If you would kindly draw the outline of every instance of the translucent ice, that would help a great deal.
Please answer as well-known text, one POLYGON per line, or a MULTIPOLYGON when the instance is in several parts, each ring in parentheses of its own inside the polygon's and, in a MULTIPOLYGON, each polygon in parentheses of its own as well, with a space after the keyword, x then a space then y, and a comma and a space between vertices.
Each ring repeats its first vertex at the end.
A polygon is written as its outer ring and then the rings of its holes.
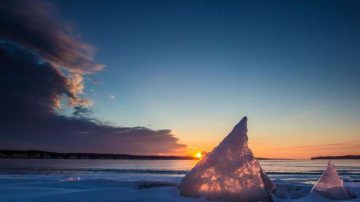
POLYGON ((275 187, 266 174, 261 168, 259 163, 254 157, 248 145, 247 126, 247 119, 245 116, 234 128, 230 134, 215 148, 201 160, 197 164, 183 179, 179 186, 182 195, 186 196, 195 197, 205 196, 208 200, 246 201, 248 202, 255 201, 270 201, 271 199, 270 193, 275 187))
POLYGON ((329 160, 327 168, 323 173, 319 180, 318 181, 314 186, 311 191, 315 191, 328 198, 338 200, 350 199, 352 197, 350 193, 345 187, 343 184, 343 181, 339 178, 335 165, 330 161, 329 160))

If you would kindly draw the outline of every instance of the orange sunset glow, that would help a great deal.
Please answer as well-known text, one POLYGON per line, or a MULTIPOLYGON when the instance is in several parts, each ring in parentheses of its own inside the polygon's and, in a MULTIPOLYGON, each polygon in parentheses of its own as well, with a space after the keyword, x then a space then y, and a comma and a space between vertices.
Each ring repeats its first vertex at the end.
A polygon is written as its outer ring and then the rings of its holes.
POLYGON ((198 153, 194 153, 196 154, 193 156, 199 159, 203 158, 202 157, 202 153, 200 152, 196 152, 198 153))
MULTIPOLYGON (((301 116, 301 119, 287 120, 280 122, 268 119, 262 119, 258 117, 249 117, 250 123, 248 127, 249 143, 256 157, 275 158, 308 159, 317 156, 339 156, 351 154, 359 154, 358 148, 360 148, 360 140, 359 136, 360 126, 353 121, 344 124, 343 128, 333 125, 319 116, 315 126, 312 120, 307 120, 310 116, 301 116), (306 129, 299 126, 301 125, 307 125, 306 129)), ((227 119, 227 123, 221 121, 216 125, 199 125, 188 127, 188 130, 176 130, 175 135, 182 137, 181 142, 186 142, 188 145, 188 153, 191 155, 200 150, 210 152, 222 138, 226 136, 232 128, 231 123, 236 123, 236 118, 232 119, 227 119)), ((185 123, 190 125, 192 123, 185 123)))

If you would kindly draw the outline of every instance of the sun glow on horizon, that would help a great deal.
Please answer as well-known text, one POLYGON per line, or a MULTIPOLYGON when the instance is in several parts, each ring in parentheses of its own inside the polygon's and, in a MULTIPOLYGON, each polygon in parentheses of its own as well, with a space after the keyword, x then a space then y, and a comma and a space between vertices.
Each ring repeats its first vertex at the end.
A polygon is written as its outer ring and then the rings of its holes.
POLYGON ((201 151, 196 153, 195 153, 194 157, 198 158, 199 159, 203 158, 202 157, 202 152, 201 151))

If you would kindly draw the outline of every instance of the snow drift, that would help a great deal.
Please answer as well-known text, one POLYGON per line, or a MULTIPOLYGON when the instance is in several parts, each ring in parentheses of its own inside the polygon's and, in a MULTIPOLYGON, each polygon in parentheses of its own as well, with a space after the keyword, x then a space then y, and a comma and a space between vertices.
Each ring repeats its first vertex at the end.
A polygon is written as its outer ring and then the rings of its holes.
POLYGON ((353 198, 352 194, 346 188, 343 184, 343 180, 340 179, 337 173, 337 171, 335 165, 330 161, 329 160, 327 168, 323 173, 319 180, 318 181, 314 186, 312 189, 312 192, 317 192, 323 196, 331 199, 338 200, 342 200, 349 199, 353 198))
POLYGON ((211 152, 198 162, 196 166, 184 177, 179 186, 181 194, 185 196, 196 197, 204 196, 209 200, 248 201, 246 202, 257 201, 271 201, 271 196, 270 192, 274 190, 275 186, 262 169, 259 163, 254 157, 248 145, 247 128, 247 119, 245 116, 234 128, 230 134, 211 152))

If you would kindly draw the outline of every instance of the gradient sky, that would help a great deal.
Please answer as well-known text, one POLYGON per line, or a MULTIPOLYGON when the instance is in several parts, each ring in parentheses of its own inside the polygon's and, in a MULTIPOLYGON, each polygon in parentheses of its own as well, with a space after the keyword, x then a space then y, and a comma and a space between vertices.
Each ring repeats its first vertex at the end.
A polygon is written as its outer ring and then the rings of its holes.
POLYGON ((96 75, 99 85, 88 85, 86 91, 95 103, 94 108, 98 117, 120 125, 145 125, 156 129, 169 128, 185 143, 194 149, 209 150, 227 134, 235 123, 244 115, 249 116, 249 130, 250 142, 256 155, 265 156, 300 157, 316 155, 359 153, 360 143, 360 20, 360 3, 356 1, 175 1, 109 1, 105 3, 97 1, 60 1, 58 4, 66 20, 73 22, 83 38, 92 43, 99 50, 95 58, 107 66, 105 70, 96 75))
POLYGON ((360 1, 354 1, 174 1, 81 1, 64 0, 54 1, 63 20, 73 27, 83 40, 93 45, 97 50, 95 57, 96 61, 106 65, 105 70, 86 76, 84 95, 94 101, 93 109, 95 117, 122 126, 145 126, 152 129, 170 129, 174 135, 180 139, 180 143, 187 145, 189 154, 199 150, 210 151, 232 128, 244 115, 248 116, 250 145, 256 156, 267 157, 306 158, 319 155, 331 155, 360 154, 360 1))

